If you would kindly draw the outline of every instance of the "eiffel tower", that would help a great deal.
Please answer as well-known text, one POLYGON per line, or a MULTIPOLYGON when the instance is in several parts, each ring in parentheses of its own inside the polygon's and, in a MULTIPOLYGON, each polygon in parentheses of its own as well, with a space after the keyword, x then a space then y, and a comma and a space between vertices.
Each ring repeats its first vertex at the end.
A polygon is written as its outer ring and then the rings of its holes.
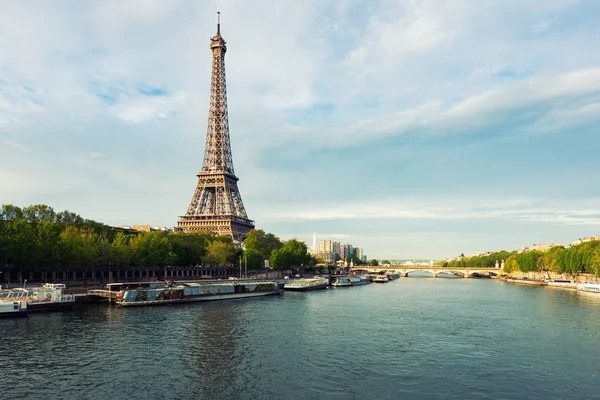
POLYGON ((231 236, 236 243, 241 244, 250 230, 254 229, 254 222, 248 218, 237 185, 238 180, 234 172, 230 143, 227 102, 224 56, 227 50, 226 43, 220 32, 220 13, 217 13, 217 34, 211 38, 212 68, 209 112, 204 157, 201 171, 197 174, 198 180, 192 199, 185 215, 178 218, 178 228, 185 232, 205 230, 231 236))

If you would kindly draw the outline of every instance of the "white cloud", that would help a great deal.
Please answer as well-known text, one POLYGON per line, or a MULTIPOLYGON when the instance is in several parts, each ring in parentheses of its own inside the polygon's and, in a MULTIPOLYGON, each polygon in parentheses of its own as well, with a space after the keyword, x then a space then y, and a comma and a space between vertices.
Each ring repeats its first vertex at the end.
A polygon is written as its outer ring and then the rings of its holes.
POLYGON ((495 197, 485 198, 468 197, 462 198, 443 197, 439 199, 423 198, 412 198, 405 196, 399 198, 382 199, 370 201, 345 202, 340 203, 339 199, 329 205, 313 206, 308 207, 298 204, 282 210, 273 210, 271 216, 275 219, 288 220, 292 219, 305 220, 342 220, 407 219, 443 221, 448 220, 468 220, 491 219, 523 220, 539 222, 551 222, 574 225, 600 225, 600 199, 588 199, 580 201, 562 201, 532 198, 500 198, 495 197))
POLYGON ((29 148, 23 145, 18 143, 11 140, 5 139, 0 139, 0 140, 3 144, 12 148, 15 149, 26 152, 29 152, 30 150, 29 148))
MULTIPOLYGON (((202 159, 210 73, 209 37, 214 34, 216 5, 222 13, 222 32, 229 45, 226 59, 233 154, 246 207, 259 224, 273 217, 297 216, 285 230, 298 233, 295 222, 317 223, 331 217, 348 219, 367 215, 374 220, 386 215, 413 221, 447 221, 496 218, 570 223, 595 222, 592 215, 575 215, 576 205, 547 203, 518 205, 507 211, 498 204, 484 210, 471 207, 466 200, 452 204, 397 199, 328 207, 315 204, 316 187, 331 190, 331 198, 353 198, 352 171, 332 179, 326 175, 345 171, 315 170, 320 157, 331 157, 333 164, 361 157, 361 145, 369 145, 369 160, 380 160, 378 143, 399 134, 441 140, 449 133, 466 130, 484 135, 492 128, 501 131, 510 122, 516 122, 512 132, 534 128, 546 132, 598 120, 600 53, 588 50, 600 32, 596 26, 569 23, 577 18, 579 2, 563 0, 536 0, 476 2, 464 0, 354 1, 222 1, 217 2, 128 0, 37 4, 35 12, 24 2, 5 3, 0 18, 0 130, 3 140, 0 153, 6 163, 1 176, 0 195, 4 201, 56 201, 101 220, 163 224, 171 224, 188 203, 202 159), (166 89, 165 95, 149 96, 136 90, 141 85, 166 89), (101 201, 102 193, 115 193, 119 200, 101 201), (510 114, 528 110, 525 123, 510 114), (280 166, 268 160, 282 159, 280 166)), ((356 159, 364 167, 360 179, 399 173, 356 159)), ((415 157, 429 157, 422 148, 414 146, 415 157)), ((592 212, 596 207, 590 203, 581 209, 592 212)), ((333 224, 327 232, 344 232, 333 224)), ((460 175, 448 179, 461 183, 460 175)))

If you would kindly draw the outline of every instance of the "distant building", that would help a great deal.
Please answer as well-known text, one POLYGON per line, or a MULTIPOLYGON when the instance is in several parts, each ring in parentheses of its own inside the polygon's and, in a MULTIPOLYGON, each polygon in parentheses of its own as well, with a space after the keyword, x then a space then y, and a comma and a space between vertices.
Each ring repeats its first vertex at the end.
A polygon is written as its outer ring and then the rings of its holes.
POLYGON ((516 252, 519 254, 521 254, 529 251, 531 249, 528 247, 524 246, 516 252))
POLYGON ((540 251, 543 252, 547 251, 554 247, 560 246, 559 244, 553 243, 549 243, 547 244, 533 244, 529 251, 534 250, 540 251))
POLYGON ((321 240, 319 243, 318 248, 318 252, 331 252, 332 250, 332 241, 330 240, 321 240))
POLYGON ((574 246, 579 245, 583 243, 600 240, 600 237, 592 236, 588 237, 586 237, 582 239, 581 238, 576 240, 571 243, 571 246, 574 246))
POLYGON ((341 259, 340 252, 340 242, 338 242, 334 241, 333 243, 332 241, 332 251, 333 253, 338 255, 341 259))
POLYGON ((344 247, 344 254, 342 258, 345 259, 351 254, 352 254, 353 248, 354 247, 350 244, 345 244, 344 247))
POLYGON ((486 256, 492 254, 492 252, 488 252, 490 251, 486 252, 477 252, 472 254, 468 256, 469 258, 472 257, 481 257, 486 256))
POLYGON ((172 232, 174 228, 156 226, 152 226, 147 224, 145 225, 121 226, 115 227, 117 228, 124 231, 150 232, 155 231, 163 231, 167 233, 172 232))

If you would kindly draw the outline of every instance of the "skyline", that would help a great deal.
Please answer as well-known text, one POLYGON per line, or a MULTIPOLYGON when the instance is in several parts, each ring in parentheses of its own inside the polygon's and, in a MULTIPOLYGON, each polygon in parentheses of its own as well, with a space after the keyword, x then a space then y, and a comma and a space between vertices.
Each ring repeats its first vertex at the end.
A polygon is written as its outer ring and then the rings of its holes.
POLYGON ((331 1, 236 4, 232 1, 123 1, 118 9, 108 0, 85 5, 76 2, 38 3, 36 13, 22 3, 3 4, 0 23, 0 199, 21 206, 42 203, 111 225, 143 224, 176 226, 177 217, 184 214, 196 183, 204 151, 211 67, 210 38, 216 32, 216 10, 221 11, 221 31, 228 45, 226 60, 231 146, 242 199, 257 227, 287 240, 294 237, 312 244, 312 231, 328 239, 360 244, 371 259, 438 259, 480 251, 513 250, 536 243, 554 242, 566 244, 580 237, 597 235, 600 227, 600 189, 595 185, 600 171, 595 152, 600 143, 597 131, 600 114, 600 55, 592 46, 600 37, 600 5, 591 1, 554 0, 525 2, 409 1, 401 2, 331 1))

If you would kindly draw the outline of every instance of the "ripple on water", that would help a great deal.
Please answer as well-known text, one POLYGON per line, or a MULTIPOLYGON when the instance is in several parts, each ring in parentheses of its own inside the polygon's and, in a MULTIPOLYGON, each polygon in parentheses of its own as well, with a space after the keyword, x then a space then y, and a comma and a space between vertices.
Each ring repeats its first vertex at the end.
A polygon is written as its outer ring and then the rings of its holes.
POLYGON ((27 320, 0 320, 1 335, 0 352, 18 379, 3 373, 0 384, 7 398, 136 398, 349 399, 433 399, 498 398, 527 399, 592 398, 598 391, 600 296, 575 292, 513 286, 496 281, 410 278, 379 285, 306 293, 287 293, 283 296, 227 302, 166 307, 125 309, 102 306, 79 307, 75 312, 32 315, 27 320))

